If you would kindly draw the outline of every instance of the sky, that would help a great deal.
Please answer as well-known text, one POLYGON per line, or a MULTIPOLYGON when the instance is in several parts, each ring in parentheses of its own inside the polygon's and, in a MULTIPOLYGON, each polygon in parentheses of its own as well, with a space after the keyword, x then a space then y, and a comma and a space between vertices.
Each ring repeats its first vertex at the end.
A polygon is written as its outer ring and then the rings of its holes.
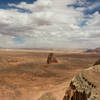
POLYGON ((0 47, 11 48, 93 48, 100 47, 100 0, 0 0, 0 47))

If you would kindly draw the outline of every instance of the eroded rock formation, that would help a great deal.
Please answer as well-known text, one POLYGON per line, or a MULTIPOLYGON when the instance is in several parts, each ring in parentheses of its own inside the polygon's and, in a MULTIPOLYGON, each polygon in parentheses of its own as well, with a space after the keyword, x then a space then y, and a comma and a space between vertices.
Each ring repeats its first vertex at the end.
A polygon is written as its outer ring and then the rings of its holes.
POLYGON ((64 100, 100 100, 100 66, 94 66, 96 67, 92 67, 81 72, 74 78, 73 79, 70 84, 69 88, 67 90, 63 99, 64 100))
POLYGON ((55 63, 59 63, 58 62, 56 58, 53 53, 50 53, 48 56, 47 60, 47 64, 55 63))

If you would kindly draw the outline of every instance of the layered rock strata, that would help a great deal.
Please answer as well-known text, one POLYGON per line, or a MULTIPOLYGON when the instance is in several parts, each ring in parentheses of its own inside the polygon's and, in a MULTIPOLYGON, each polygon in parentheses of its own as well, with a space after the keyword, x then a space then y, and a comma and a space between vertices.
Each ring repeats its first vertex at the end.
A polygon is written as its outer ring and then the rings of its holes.
POLYGON ((73 78, 70 84, 68 89, 67 90, 63 99, 64 100, 100 100, 100 66, 94 66, 96 67, 92 67, 81 72, 75 77, 73 78))

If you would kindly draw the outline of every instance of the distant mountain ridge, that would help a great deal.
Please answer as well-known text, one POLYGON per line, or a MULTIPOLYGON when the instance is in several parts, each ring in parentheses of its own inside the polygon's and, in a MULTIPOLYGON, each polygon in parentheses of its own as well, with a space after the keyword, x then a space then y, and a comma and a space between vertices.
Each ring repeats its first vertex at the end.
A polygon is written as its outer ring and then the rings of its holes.
POLYGON ((96 53, 100 52, 100 47, 93 49, 89 49, 85 52, 98 52, 96 53))

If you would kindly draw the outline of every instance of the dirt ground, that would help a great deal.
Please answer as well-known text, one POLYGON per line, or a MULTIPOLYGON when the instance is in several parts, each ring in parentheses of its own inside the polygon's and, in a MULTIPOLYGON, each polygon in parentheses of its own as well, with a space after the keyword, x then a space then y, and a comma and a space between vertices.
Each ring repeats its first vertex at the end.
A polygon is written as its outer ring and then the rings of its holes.
POLYGON ((57 57, 58 63, 56 64, 46 64, 48 54, 50 53, 48 52, 38 51, 15 51, 11 50, 13 51, 0 51, 0 100, 62 100, 63 97, 66 89, 67 88, 70 81, 76 74, 82 70, 91 66, 100 58, 100 54, 82 53, 76 53, 58 52, 54 52, 56 57, 57 57))

